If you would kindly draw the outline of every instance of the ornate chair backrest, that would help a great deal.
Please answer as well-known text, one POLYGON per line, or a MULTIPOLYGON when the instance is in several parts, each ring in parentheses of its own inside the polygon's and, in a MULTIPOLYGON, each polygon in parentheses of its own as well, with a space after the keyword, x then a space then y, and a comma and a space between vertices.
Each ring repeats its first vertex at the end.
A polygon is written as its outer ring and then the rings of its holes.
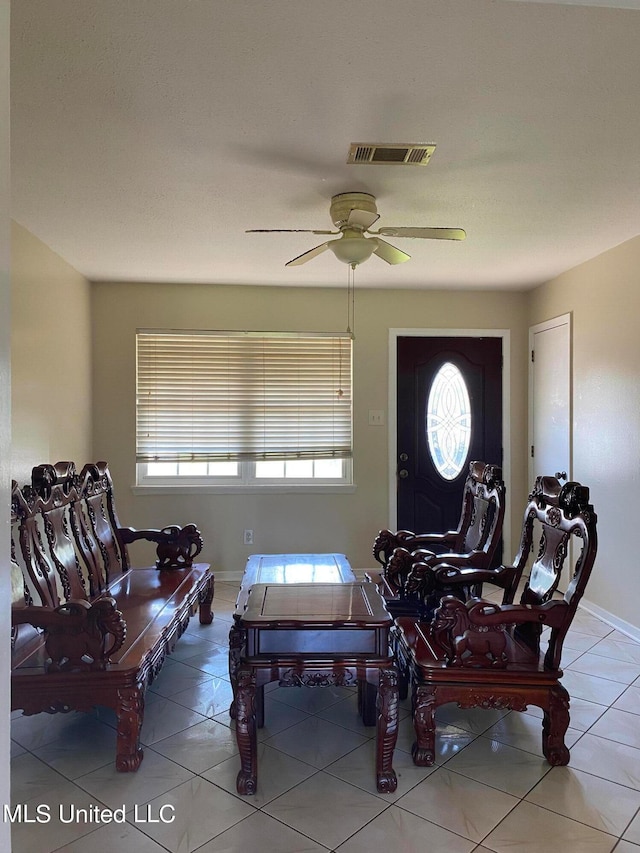
MULTIPOLYGON (((31 550, 33 557, 28 563, 24 558, 21 547, 21 528, 22 518, 30 513, 24 497, 16 481, 12 481, 11 498, 11 556, 10 560, 11 580, 11 607, 17 609, 33 605, 35 601, 39 604, 44 600, 59 602, 55 570, 47 571, 45 563, 31 550), (44 573, 38 574, 40 568, 44 569, 44 573)), ((14 624, 12 618, 11 635, 11 645, 12 653, 19 653, 22 648, 30 647, 30 640, 39 638, 39 630, 28 624, 14 624)))
MULTIPOLYGON (((445 552, 462 553, 493 546, 492 554, 500 538, 505 507, 505 490, 500 467, 480 461, 471 461, 463 489, 460 518, 457 526, 448 540, 445 547, 434 549, 445 552)), ((412 542, 421 535, 425 535, 402 530, 395 533, 389 530, 382 530, 376 538, 373 548, 373 557, 386 568, 395 549, 401 547, 411 550, 420 547, 420 543, 412 546, 412 542)), ((428 549, 432 546, 425 544, 428 549)))
MULTIPOLYGON (((437 605, 431 600, 433 578, 428 566, 433 567, 435 562, 455 561, 455 565, 465 565, 469 568, 482 569, 490 568, 501 537, 505 510, 505 488, 500 467, 483 463, 471 463, 470 473, 465 488, 463 511, 459 531, 465 531, 459 550, 440 551, 435 557, 428 545, 410 551, 408 544, 395 550, 385 568, 384 575, 388 582, 399 588, 401 597, 413 597, 417 594, 427 612, 437 605)), ((456 541, 460 542, 460 534, 456 541)))
MULTIPOLYGON (((55 576, 47 571, 43 572, 38 570, 38 564, 35 558, 26 560, 23 554, 23 539, 27 544, 30 538, 24 536, 22 529, 22 519, 30 515, 30 510, 25 497, 16 481, 12 481, 11 500, 11 583, 12 605, 17 606, 31 605, 36 597, 40 603, 43 598, 57 601, 58 597, 55 576), (39 594, 40 582, 44 587, 44 595, 39 594), (35 579, 39 583, 35 583, 31 573, 35 574, 35 579)), ((26 548, 28 554, 33 554, 33 548, 26 548)))
POLYGON ((464 535, 458 553, 468 553, 472 551, 486 551, 490 560, 498 545, 501 536, 505 510, 505 486, 502 477, 502 469, 496 465, 480 463, 471 463, 469 476, 465 488, 465 505, 459 528, 464 535), (482 469, 475 470, 473 466, 482 466, 482 469))
POLYGON ((479 461, 470 461, 467 476, 463 487, 460 517, 455 532, 456 536, 449 550, 461 553, 465 550, 465 546, 468 542, 471 548, 475 547, 475 543, 480 541, 482 534, 481 529, 484 512, 482 503, 476 504, 482 485, 486 463, 479 461))
POLYGON ((75 470, 72 463, 59 463, 54 465, 39 466, 33 469, 31 486, 15 487, 12 498, 12 510, 19 522, 19 536, 21 556, 24 564, 28 589, 33 598, 38 598, 43 605, 55 607, 69 598, 87 599, 87 576, 79 558, 75 542, 73 507, 78 498, 75 479, 75 470))
POLYGON ((97 544, 94 554, 100 554, 100 569, 107 583, 129 568, 129 562, 126 547, 120 542, 117 532, 120 525, 115 508, 112 479, 106 462, 85 465, 79 475, 80 491, 86 522, 97 544))
MULTIPOLYGON (((570 581, 564 596, 566 615, 561 625, 552 628, 545 666, 554 669, 559 667, 563 640, 570 625, 592 570, 597 550, 596 515, 589 501, 589 488, 576 482, 568 482, 563 485, 555 477, 545 476, 537 478, 525 512, 520 547, 514 564, 523 567, 535 544, 535 531, 538 526, 540 531, 536 554, 520 600, 521 605, 534 606, 542 605, 556 597, 556 592, 563 568, 568 558, 572 560, 570 581), (573 538, 575 545, 571 555, 570 543, 573 538)), ((531 623, 520 630, 520 635, 535 648, 539 642, 541 626, 531 623)))

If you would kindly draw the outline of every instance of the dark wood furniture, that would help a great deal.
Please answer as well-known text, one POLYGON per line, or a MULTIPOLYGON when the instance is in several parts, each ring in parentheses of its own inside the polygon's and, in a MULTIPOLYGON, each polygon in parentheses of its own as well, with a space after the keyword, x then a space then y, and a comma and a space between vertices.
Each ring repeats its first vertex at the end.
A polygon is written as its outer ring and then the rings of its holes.
POLYGON ((501 538, 505 507, 505 488, 500 467, 482 462, 470 462, 468 475, 465 481, 460 519, 457 529, 448 532, 417 534, 403 530, 393 533, 387 529, 379 532, 373 547, 373 555, 383 566, 382 572, 367 575, 377 585, 393 616, 419 614, 426 618, 431 615, 443 595, 451 593, 464 599, 473 594, 480 594, 483 581, 492 581, 494 574, 491 566, 501 538), (449 567, 464 569, 487 570, 485 577, 476 574, 472 589, 466 581, 464 573, 454 576, 447 572, 437 571, 445 559, 449 567))
POLYGON ((377 687, 377 733, 376 778, 377 788, 382 794, 396 790, 397 780, 392 767, 393 752, 397 738, 398 710, 397 674, 389 647, 389 630, 393 621, 374 585, 365 582, 341 584, 257 584, 252 587, 240 623, 246 634, 246 645, 242 652, 237 673, 236 714, 236 732, 241 764, 237 780, 237 791, 241 794, 255 794, 257 785, 256 692, 267 683, 277 680, 282 686, 347 686, 365 682, 377 687))
MULTIPOLYGON (((232 625, 229 635, 229 674, 234 696, 236 691, 237 675, 241 652, 246 642, 246 634, 240 622, 245 610, 250 590, 254 584, 327 583, 355 583, 356 578, 345 555, 336 553, 316 554, 308 553, 292 554, 255 554, 248 557, 236 602, 232 625)), ((262 727, 264 723, 264 691, 259 688, 256 697, 258 727, 262 727)), ((229 711, 231 718, 235 719, 235 697, 229 711)))
POLYGON ((416 736, 412 757, 417 765, 432 765, 435 755, 435 710, 444 703, 455 702, 462 708, 496 708, 522 711, 534 704, 543 710, 542 751, 551 765, 566 765, 570 754, 563 740, 569 723, 569 694, 560 682, 562 645, 592 569, 597 550, 596 519, 587 488, 573 481, 562 486, 555 477, 542 477, 537 480, 525 512, 521 543, 513 568, 520 575, 538 536, 531 572, 518 605, 493 603, 479 598, 463 602, 452 596, 444 597, 430 623, 406 617, 397 618, 394 627, 396 653, 404 670, 409 669, 413 688, 413 719, 416 736), (556 591, 562 568, 571 555, 570 540, 574 543, 570 585, 562 598, 556 591), (545 652, 543 639, 549 642, 545 652))
POLYGON ((72 463, 39 466, 33 470, 32 484, 21 488, 14 481, 12 489, 12 710, 22 709, 24 714, 86 711, 99 704, 114 708, 117 716, 116 768, 121 771, 136 771, 143 757, 139 739, 143 720, 145 691, 199 607, 201 624, 211 623, 214 579, 208 565, 192 563, 202 547, 201 535, 193 525, 141 531, 121 527, 116 514, 112 482, 106 462, 85 466, 78 476, 72 463), (142 538, 157 543, 157 567, 131 568, 127 545, 142 538))

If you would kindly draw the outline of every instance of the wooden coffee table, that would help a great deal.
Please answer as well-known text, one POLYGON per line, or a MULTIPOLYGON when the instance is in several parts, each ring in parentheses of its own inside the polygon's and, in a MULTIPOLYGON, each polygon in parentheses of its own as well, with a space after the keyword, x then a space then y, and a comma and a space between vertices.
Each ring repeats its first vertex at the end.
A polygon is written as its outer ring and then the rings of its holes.
POLYGON ((379 793, 395 792, 397 781, 392 762, 398 727, 398 697, 397 674, 393 657, 389 652, 389 630, 393 621, 374 585, 366 583, 338 583, 256 584, 251 587, 243 614, 239 617, 239 628, 246 639, 240 655, 236 678, 235 718, 237 740, 241 763, 237 779, 237 791, 241 794, 255 794, 257 786, 256 700, 264 685, 277 680, 283 686, 348 686, 367 683, 377 689, 377 725, 376 782, 379 793))
MULTIPOLYGON (((240 622, 245 610, 250 589, 254 584, 331 583, 355 583, 356 578, 345 555, 337 553, 290 553, 288 554, 255 554, 248 557, 236 602, 232 625, 229 635, 229 675, 234 697, 230 709, 230 718, 235 719, 235 698, 238 667, 241 653, 246 641, 246 636, 240 622)), ((256 697, 257 707, 257 723, 260 728, 264 723, 263 692, 260 688, 256 697)))

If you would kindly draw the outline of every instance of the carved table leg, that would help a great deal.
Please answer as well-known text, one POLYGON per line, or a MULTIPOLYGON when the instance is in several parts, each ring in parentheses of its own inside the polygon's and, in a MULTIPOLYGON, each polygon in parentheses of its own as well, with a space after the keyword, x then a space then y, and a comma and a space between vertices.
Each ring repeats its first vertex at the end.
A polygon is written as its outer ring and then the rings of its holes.
POLYGON ((562 685, 558 684, 550 689, 549 704, 549 711, 544 710, 543 725, 543 753, 549 763, 554 766, 569 764, 570 753, 564 742, 564 737, 568 728, 570 720, 569 708, 570 698, 568 693, 562 685))
POLYGON ((412 747, 412 755, 414 764, 418 766, 431 766, 435 760, 435 739, 436 727, 434 715, 435 711, 435 687, 419 687, 414 688, 413 697, 413 716, 416 741, 412 747))
POLYGON ((232 688, 233 697, 229 712, 230 718, 235 720, 236 714, 235 706, 236 704, 237 679, 237 673, 239 668, 242 651, 245 641, 245 633, 234 620, 229 633, 229 676, 232 688))
POLYGON ((144 714, 144 686, 138 685, 137 687, 118 690, 117 723, 117 736, 116 769, 121 772, 128 772, 137 770, 143 758, 143 752, 140 746, 140 735, 144 714))
POLYGON ((257 789, 257 744, 255 711, 256 679, 255 672, 251 669, 240 669, 237 674, 236 703, 236 738, 240 756, 241 766, 236 782, 237 792, 244 795, 255 794, 257 789))
POLYGON ((392 766, 393 755, 398 733, 398 686, 397 673, 395 669, 380 669, 377 705, 378 712, 377 729, 376 773, 377 789, 380 793, 391 793, 395 791, 397 786, 397 778, 392 766))
POLYGON ((200 624, 207 625, 211 624, 213 620, 213 614, 211 608, 214 596, 214 577, 210 575, 208 585, 199 593, 199 620, 200 624))

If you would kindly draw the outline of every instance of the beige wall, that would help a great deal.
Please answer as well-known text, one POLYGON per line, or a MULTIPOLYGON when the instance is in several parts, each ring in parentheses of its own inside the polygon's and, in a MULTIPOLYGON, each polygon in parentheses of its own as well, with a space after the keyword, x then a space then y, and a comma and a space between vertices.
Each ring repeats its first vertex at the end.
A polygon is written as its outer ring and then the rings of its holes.
POLYGON ((573 317, 573 477, 589 485, 594 506, 598 515, 599 550, 596 566, 588 588, 586 598, 632 625, 639 626, 640 574, 637 570, 635 529, 638 525, 636 500, 640 486, 640 336, 638 328, 640 309, 640 236, 574 269, 529 293, 530 323, 534 324, 570 311, 573 317))
POLYGON ((86 461, 91 458, 91 361, 90 286, 86 279, 23 227, 14 223, 11 231, 12 293, 11 354, 12 358, 12 441, 11 476, 20 482, 29 482, 33 465, 66 459, 86 461))
POLYGON ((526 294, 359 290, 356 295, 354 361, 354 474, 357 487, 354 494, 203 494, 133 495, 129 487, 135 483, 135 328, 177 328, 344 331, 346 326, 346 300, 344 290, 236 286, 102 283, 92 285, 94 357, 94 454, 109 461, 116 483, 121 522, 138 526, 153 526, 194 521, 202 530, 206 548, 204 556, 220 571, 238 571, 250 552, 338 551, 346 553, 354 566, 371 566, 371 544, 378 529, 388 524, 388 428, 368 425, 368 410, 388 408, 388 328, 457 328, 510 329, 512 350, 511 413, 512 458, 511 490, 518 503, 514 521, 519 531, 521 509, 526 495, 526 355, 527 343, 526 294), (254 529, 254 546, 242 545, 242 529, 254 529))

